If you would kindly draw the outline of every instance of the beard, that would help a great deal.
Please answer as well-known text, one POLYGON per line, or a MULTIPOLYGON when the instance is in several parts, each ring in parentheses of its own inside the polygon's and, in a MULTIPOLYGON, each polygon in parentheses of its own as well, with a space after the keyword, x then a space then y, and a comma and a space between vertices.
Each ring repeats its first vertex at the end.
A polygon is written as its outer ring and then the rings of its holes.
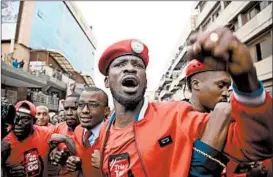
POLYGON ((141 101, 143 100, 146 89, 146 87, 144 87, 140 94, 137 96, 133 98, 129 98, 123 95, 119 94, 110 87, 110 90, 113 97, 116 101, 122 105, 128 110, 134 110, 141 101))

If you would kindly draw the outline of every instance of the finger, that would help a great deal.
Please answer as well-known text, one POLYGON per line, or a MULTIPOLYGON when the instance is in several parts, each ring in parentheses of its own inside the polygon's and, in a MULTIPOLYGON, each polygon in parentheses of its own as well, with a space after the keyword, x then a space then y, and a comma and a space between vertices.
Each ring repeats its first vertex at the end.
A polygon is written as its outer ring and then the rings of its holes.
POLYGON ((202 45, 200 46, 203 46, 205 42, 209 37, 211 33, 212 32, 204 32, 199 34, 198 34, 196 42, 198 42, 202 45))
POLYGON ((12 170, 11 172, 12 176, 24 176, 25 175, 25 171, 23 170, 12 170))
POLYGON ((54 158, 55 159, 60 159, 62 156, 63 155, 57 154, 56 154, 54 158))
POLYGON ((91 156, 91 158, 95 158, 99 155, 94 153, 93 153, 91 156))
POLYGON ((99 165, 100 164, 95 163, 91 163, 92 166, 96 168, 100 168, 99 165))
POLYGON ((76 166, 72 165, 66 165, 67 169, 70 171, 76 171, 76 166))
POLYGON ((16 171, 21 170, 25 171, 24 170, 25 168, 24 167, 20 165, 21 166, 14 167, 12 170, 16 171))
POLYGON ((66 161, 66 165, 75 166, 77 164, 74 162, 70 161, 66 161))
POLYGON ((219 40, 218 44, 212 51, 212 55, 225 61, 229 61, 230 55, 230 45, 234 39, 234 37, 232 33, 228 31, 226 31, 226 32, 222 34, 222 36, 219 40))
POLYGON ((98 160, 98 158, 94 157, 92 157, 91 160, 91 162, 97 162, 98 160))
POLYGON ((193 50, 193 54, 196 55, 200 54, 202 50, 200 42, 196 41, 193 45, 192 50, 193 50))

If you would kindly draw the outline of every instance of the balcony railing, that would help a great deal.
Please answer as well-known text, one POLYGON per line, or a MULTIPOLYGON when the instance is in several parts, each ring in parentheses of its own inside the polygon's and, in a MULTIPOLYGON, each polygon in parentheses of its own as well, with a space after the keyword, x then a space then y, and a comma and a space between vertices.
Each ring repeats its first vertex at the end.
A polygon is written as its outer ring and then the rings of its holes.
POLYGON ((49 110, 59 111, 58 110, 59 98, 53 96, 47 95, 41 92, 32 92, 31 95, 31 101, 35 104, 33 105, 38 106, 42 105, 47 106, 49 110))

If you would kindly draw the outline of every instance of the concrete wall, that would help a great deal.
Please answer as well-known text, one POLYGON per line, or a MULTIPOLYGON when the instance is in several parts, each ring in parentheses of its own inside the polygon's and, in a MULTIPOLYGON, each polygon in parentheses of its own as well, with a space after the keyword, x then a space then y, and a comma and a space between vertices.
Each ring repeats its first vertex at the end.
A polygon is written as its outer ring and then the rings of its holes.
POLYGON ((21 19, 19 28, 18 43, 20 43, 24 45, 29 47, 30 45, 31 28, 32 22, 33 17, 34 13, 35 2, 33 1, 24 1, 23 3, 23 7, 21 19))
POLYGON ((27 88, 17 88, 17 101, 26 100, 27 96, 27 88))

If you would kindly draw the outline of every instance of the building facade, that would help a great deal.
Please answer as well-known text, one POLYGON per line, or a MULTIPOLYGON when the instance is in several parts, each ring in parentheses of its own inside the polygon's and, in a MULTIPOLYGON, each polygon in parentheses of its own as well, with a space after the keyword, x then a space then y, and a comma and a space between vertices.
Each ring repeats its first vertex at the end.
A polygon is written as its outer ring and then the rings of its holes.
POLYGON ((58 110, 58 106, 59 100, 65 98, 68 92, 71 84, 76 85, 76 91, 80 92, 87 85, 94 85, 93 79, 95 60, 94 56, 96 51, 96 40, 90 27, 86 23, 80 12, 72 2, 66 1, 1 1, 2 14, 1 63, 2 74, 1 72, 1 95, 11 99, 14 103, 24 99, 28 99, 38 105, 42 104, 47 106, 52 110, 58 110))
POLYGON ((161 101, 173 99, 174 100, 180 100, 190 97, 190 93, 185 86, 185 76, 184 69, 187 63, 187 53, 186 44, 189 37, 193 32, 212 30, 220 26, 225 26, 231 29, 238 38, 240 40, 248 46, 258 74, 258 78, 263 81, 265 89, 272 94, 273 81, 272 78, 272 38, 273 34, 272 29, 272 1, 197 1, 193 7, 193 14, 190 20, 188 18, 188 24, 182 32, 172 55, 169 65, 161 79, 160 83, 155 95, 155 99, 161 101))

